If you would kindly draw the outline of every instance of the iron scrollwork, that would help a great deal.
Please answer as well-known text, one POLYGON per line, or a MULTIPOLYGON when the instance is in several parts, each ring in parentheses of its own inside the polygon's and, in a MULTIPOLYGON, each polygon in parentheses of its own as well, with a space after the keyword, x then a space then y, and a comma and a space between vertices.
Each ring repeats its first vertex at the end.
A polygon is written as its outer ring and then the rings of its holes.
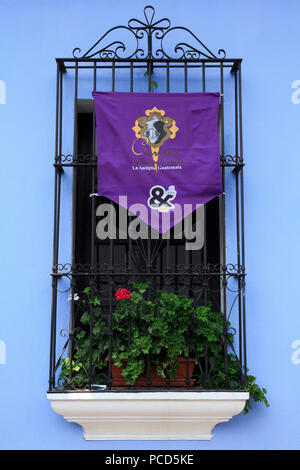
POLYGON ((181 60, 217 59, 220 60, 225 59, 227 53, 222 49, 218 49, 218 56, 213 53, 198 37, 187 28, 182 26, 175 26, 171 27, 171 21, 167 18, 162 18, 159 20, 155 21, 155 8, 149 5, 144 8, 144 21, 134 18, 130 19, 127 26, 123 25, 113 27, 100 37, 100 39, 82 55, 80 47, 73 50, 73 57, 77 59, 126 60, 136 59, 147 60, 157 60, 161 59, 170 60, 174 59, 181 60), (166 47, 169 37, 174 30, 176 34, 184 32, 195 45, 185 41, 180 41, 173 46, 173 53, 167 53, 166 47), (130 45, 118 39, 114 40, 113 37, 115 31, 121 32, 122 31, 128 32, 133 41, 134 47, 131 46, 131 53, 127 53, 130 45), (146 40, 146 46, 142 43, 146 40))

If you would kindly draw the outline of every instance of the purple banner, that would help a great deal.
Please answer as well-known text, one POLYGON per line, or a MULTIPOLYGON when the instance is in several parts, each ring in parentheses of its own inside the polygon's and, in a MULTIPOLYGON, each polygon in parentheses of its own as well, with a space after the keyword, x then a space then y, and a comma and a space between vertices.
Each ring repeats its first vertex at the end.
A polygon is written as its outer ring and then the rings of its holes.
POLYGON ((178 223, 198 207, 222 193, 222 187, 218 130, 219 93, 153 93, 93 92, 96 119, 98 151, 98 193, 114 201, 138 216, 146 223, 162 233, 178 223))

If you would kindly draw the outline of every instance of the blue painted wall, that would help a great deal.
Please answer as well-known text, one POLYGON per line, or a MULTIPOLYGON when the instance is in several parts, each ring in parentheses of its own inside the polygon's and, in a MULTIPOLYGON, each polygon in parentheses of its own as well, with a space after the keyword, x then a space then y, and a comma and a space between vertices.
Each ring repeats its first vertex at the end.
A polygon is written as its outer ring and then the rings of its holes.
POLYGON ((247 164, 245 172, 248 357, 249 367, 260 385, 267 387, 270 409, 258 403, 250 414, 237 416, 228 423, 216 426, 212 442, 84 442, 81 427, 66 422, 53 412, 47 400, 51 286, 50 273, 52 257, 53 174, 56 68, 54 57, 69 57, 74 47, 80 46, 84 51, 106 30, 133 17, 141 18, 146 2, 135 0, 114 0, 113 7, 101 0, 0 0, 0 104, 1 214, 0 244, 1 248, 1 296, 0 345, 7 350, 0 358, 0 449, 300 449, 300 410, 299 403, 300 341, 299 288, 299 194, 300 184, 299 131, 300 109, 298 88, 300 77, 299 33, 300 3, 296 0, 253 0, 249 2, 234 0, 191 0, 184 2, 178 0, 152 1, 159 17, 170 17, 173 25, 187 25, 214 51, 224 47, 229 57, 244 57, 243 68, 244 154, 247 164))

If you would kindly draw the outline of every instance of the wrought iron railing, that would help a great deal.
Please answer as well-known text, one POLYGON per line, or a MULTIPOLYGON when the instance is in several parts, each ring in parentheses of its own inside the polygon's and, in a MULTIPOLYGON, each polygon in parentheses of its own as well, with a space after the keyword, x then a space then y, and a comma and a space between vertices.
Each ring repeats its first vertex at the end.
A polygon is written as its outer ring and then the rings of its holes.
MULTIPOLYGON (((185 374, 181 382, 182 389, 193 390, 244 388, 247 368, 246 356, 245 276, 243 171, 241 59, 226 58, 225 51, 221 49, 215 55, 186 27, 171 26, 170 19, 155 20, 155 8, 148 6, 144 10, 144 20, 131 19, 126 26, 113 27, 82 55, 79 48, 74 49, 72 58, 57 58, 56 136, 55 151, 54 226, 49 391, 90 389, 98 391, 101 384, 107 390, 155 390, 175 387, 168 368, 162 372, 163 380, 157 387, 150 376, 154 366, 153 351, 145 349, 143 379, 135 384, 123 382, 124 376, 117 382, 113 382, 114 357, 120 350, 120 333, 117 323, 119 304, 115 294, 119 288, 134 289, 132 282, 147 284, 147 301, 159 303, 158 292, 174 293, 182 298, 195 299, 189 311, 189 324, 185 332, 185 374), (90 101, 91 90, 140 91, 143 85, 148 92, 153 92, 153 78, 159 82, 160 90, 167 93, 180 86, 186 91, 220 91, 220 158, 224 193, 204 208, 204 245, 196 252, 184 250, 186 240, 166 239, 162 237, 133 240, 120 238, 99 241, 96 236, 97 206, 101 198, 88 196, 97 192, 97 155, 94 116, 90 101), (208 335, 199 337, 196 347, 192 332, 198 327, 195 319, 201 308, 207 308, 210 330, 215 336, 212 348, 208 335), (90 138, 81 139, 81 115, 88 116, 89 128, 82 133, 90 138), (113 37, 116 32, 129 35, 129 42, 113 37), (188 358, 195 359, 192 375, 188 358), (230 230, 230 246, 226 240, 226 232, 230 230), (71 250, 71 259, 65 259, 71 250)), ((127 353, 132 345, 133 324, 129 314, 127 318, 127 353)), ((155 312, 154 319, 159 315, 159 309, 155 312)))

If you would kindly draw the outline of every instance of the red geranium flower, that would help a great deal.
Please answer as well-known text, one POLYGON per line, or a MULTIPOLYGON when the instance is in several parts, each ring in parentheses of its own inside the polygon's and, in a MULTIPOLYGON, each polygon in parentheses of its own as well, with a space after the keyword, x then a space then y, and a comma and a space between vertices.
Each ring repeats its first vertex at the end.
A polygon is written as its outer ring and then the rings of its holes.
POLYGON ((129 299, 131 298, 130 293, 130 291, 126 289, 119 288, 116 293, 115 296, 118 301, 124 299, 129 299))

